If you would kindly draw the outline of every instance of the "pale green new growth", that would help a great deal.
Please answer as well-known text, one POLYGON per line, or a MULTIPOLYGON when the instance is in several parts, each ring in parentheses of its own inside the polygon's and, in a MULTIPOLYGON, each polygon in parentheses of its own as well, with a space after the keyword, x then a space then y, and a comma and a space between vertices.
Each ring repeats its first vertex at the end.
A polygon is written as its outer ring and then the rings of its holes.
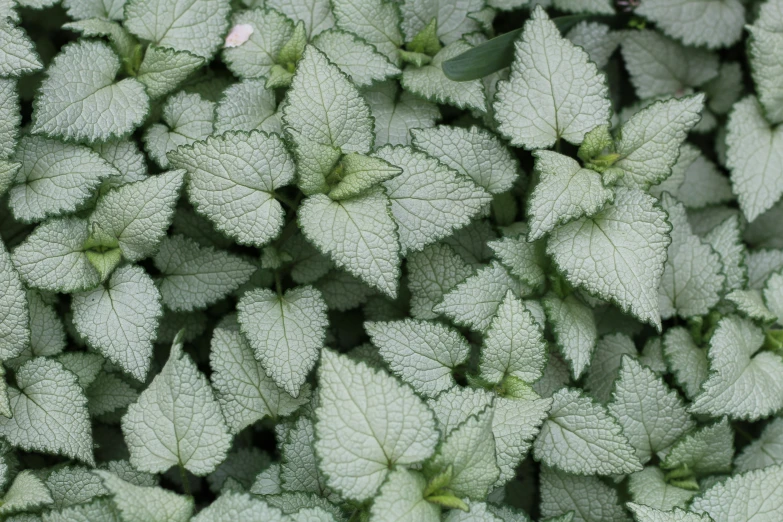
POLYGON ((265 289, 255 290, 244 295, 238 305, 238 319, 242 329, 254 351, 256 357, 276 384, 296 398, 308 374, 313 367, 324 344, 325 330, 328 325, 326 313, 327 307, 319 291, 309 286, 303 286, 288 291, 283 295, 265 289))
POLYGON ((494 108, 500 124, 499 131, 510 140, 512 144, 530 149, 549 147, 562 138, 571 143, 579 144, 590 129, 606 123, 610 114, 607 85, 604 78, 583 50, 564 38, 542 8, 537 7, 526 24, 521 38, 515 44, 515 56, 509 81, 500 84, 494 108))
POLYGON ((375 186, 396 176, 403 170, 380 158, 354 153, 343 155, 339 165, 343 168, 341 179, 329 192, 329 197, 334 200, 348 199, 362 194, 375 186))
POLYGON ((729 478, 724 482, 716 484, 699 496, 695 498, 691 506, 692 510, 698 513, 706 513, 716 522, 727 522, 740 519, 750 522, 772 522, 783 510, 783 490, 779 486, 783 476, 783 466, 772 466, 761 470, 757 470, 734 476, 729 478))
POLYGON ((373 370, 363 363, 357 363, 330 350, 323 350, 319 372, 319 405, 316 411, 316 452, 320 459, 320 467, 327 477, 327 485, 356 500, 371 498, 386 478, 389 468, 396 464, 409 465, 423 461, 433 453, 438 438, 432 413, 411 390, 384 373, 373 370))
POLYGON ((643 470, 629 476, 628 488, 634 502, 659 510, 668 511, 676 507, 685 508, 690 500, 695 496, 696 491, 681 488, 666 481, 666 474, 656 466, 648 466, 643 470))
POLYGON ((154 473, 163 472, 173 466, 179 466, 199 476, 212 472, 225 457, 231 441, 231 437, 209 383, 187 354, 183 353, 182 342, 179 335, 173 343, 169 359, 163 369, 141 394, 137 402, 129 406, 127 412, 122 419, 122 428, 130 453, 131 464, 139 470, 154 473))
POLYGON ((154 520, 164 520, 168 522, 186 522, 190 519, 194 509, 193 498, 182 496, 158 487, 146 487, 135 485, 122 479, 115 474, 100 470, 95 472, 100 476, 106 487, 112 494, 114 502, 121 513, 123 522, 148 522, 154 520))

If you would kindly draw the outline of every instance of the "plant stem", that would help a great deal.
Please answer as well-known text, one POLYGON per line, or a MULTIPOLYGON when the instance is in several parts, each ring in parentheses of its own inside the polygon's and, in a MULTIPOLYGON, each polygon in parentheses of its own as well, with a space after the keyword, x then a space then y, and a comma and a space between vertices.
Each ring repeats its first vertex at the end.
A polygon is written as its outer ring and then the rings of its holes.
POLYGON ((180 476, 184 493, 188 496, 192 496, 189 480, 187 473, 182 463, 179 463, 178 466, 180 472, 180 476))

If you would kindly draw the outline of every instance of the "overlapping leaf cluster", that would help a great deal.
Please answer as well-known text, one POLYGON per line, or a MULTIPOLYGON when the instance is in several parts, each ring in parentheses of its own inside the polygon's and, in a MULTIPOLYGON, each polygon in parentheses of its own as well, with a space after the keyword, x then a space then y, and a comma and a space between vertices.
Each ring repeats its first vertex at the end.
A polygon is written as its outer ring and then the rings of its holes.
POLYGON ((398 521, 775 522, 783 519, 783 28, 782 0, 643 0, 639 2, 470 0, 2 0, 0 9, 0 519, 11 521, 398 521), (475 81, 454 81, 442 65, 517 23, 512 66, 475 81), (551 16, 589 14, 562 33, 551 16))

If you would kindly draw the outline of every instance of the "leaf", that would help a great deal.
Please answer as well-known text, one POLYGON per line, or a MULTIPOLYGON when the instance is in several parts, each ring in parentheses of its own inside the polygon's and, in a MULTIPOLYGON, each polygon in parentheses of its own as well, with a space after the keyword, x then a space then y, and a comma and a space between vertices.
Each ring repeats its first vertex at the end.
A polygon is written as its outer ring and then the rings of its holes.
POLYGON ((322 52, 311 46, 306 48, 302 58, 298 64, 283 110, 283 122, 297 147, 306 146, 309 142, 338 149, 344 153, 355 152, 368 153, 373 143, 373 125, 368 106, 348 79, 337 67, 330 62, 322 52))
POLYGON ((181 496, 159 487, 144 487, 135 485, 123 480, 113 473, 101 470, 95 471, 101 478, 107 488, 113 495, 114 502, 121 512, 123 522, 187 522, 193 513, 194 505, 192 497, 181 496))
POLYGON ((751 290, 734 290, 726 295, 725 299, 736 307, 736 310, 749 318, 765 322, 774 322, 776 319, 776 315, 769 311, 764 302, 763 297, 761 292, 752 288, 751 290))
POLYGON ((733 189, 737 195, 740 207, 748 221, 752 222, 765 211, 772 207, 780 198, 783 193, 783 178, 780 174, 780 167, 783 163, 783 126, 771 127, 762 114, 761 106, 756 98, 750 96, 744 98, 735 104, 726 126, 727 164, 730 170, 733 189))
POLYGON ((397 82, 389 81, 381 83, 376 83, 364 89, 361 94, 368 104, 374 121, 376 148, 387 144, 394 145, 408 145, 411 141, 411 130, 416 129, 433 127, 440 116, 440 112, 436 104, 419 97, 405 90, 401 92, 397 82))
POLYGON ((472 502, 468 500, 465 504, 469 507, 467 512, 460 509, 451 509, 445 513, 442 520, 445 522, 501 522, 501 519, 494 515, 491 509, 491 505, 484 502, 472 502))
POLYGON ((760 522, 770 520, 783 510, 783 493, 778 486, 783 475, 783 466, 774 466, 759 470, 752 471, 736 476, 730 477, 724 482, 716 484, 699 496, 695 498, 690 509, 698 513, 706 513, 716 522, 727 522, 741 517, 749 522, 760 522))
POLYGON ((466 34, 478 31, 479 27, 478 23, 469 18, 469 14, 474 13, 480 10, 484 7, 482 0, 470 0, 463 2, 455 3, 439 0, 422 0, 414 2, 404 2, 401 6, 402 28, 407 41, 411 41, 434 18, 437 22, 437 37, 447 45, 461 38, 466 34))
POLYGON ((535 166, 539 179, 528 202, 528 221, 530 229, 527 240, 532 241, 539 239, 557 227, 580 217, 593 215, 602 209, 606 203, 614 199, 613 191, 603 185, 601 174, 593 170, 581 167, 577 161, 552 151, 540 150, 534 153, 536 160, 535 166))
POLYGON ((427 129, 417 129, 413 131, 413 146, 432 156, 463 175, 468 176, 491 194, 498 194, 510 189, 520 175, 520 170, 517 162, 510 152, 495 135, 474 126, 469 129, 444 125, 427 129))
POLYGON ((364 499, 372 497, 384 481, 390 468, 396 464, 408 465, 423 461, 433 453, 438 438, 432 413, 411 390, 383 372, 374 371, 363 363, 357 363, 330 350, 323 350, 319 371, 319 405, 316 409, 316 452, 320 460, 320 467, 327 477, 327 484, 349 498, 364 499))
POLYGON ((443 295, 472 274, 472 270, 468 264, 447 245, 437 243, 424 248, 421 252, 411 253, 407 258, 408 276, 408 285, 411 293, 410 310, 411 315, 417 319, 434 319, 438 315, 431 309, 442 300, 443 295))
POLYGON ((735 458, 734 465, 737 472, 741 473, 752 470, 783 464, 783 418, 778 417, 771 420, 765 427, 758 438, 743 448, 742 452, 735 458))
POLYGON ((619 184, 645 190, 651 185, 657 184, 669 177, 680 153, 680 146, 685 140, 689 131, 697 124, 705 101, 702 94, 679 99, 672 99, 655 103, 641 110, 622 126, 617 137, 615 148, 619 158, 613 166, 623 170, 624 176, 620 179, 619 184))
POLYGON ((242 131, 249 132, 256 129, 269 133, 276 133, 282 135, 282 128, 279 116, 277 112, 277 105, 274 91, 265 88, 263 79, 251 79, 242 81, 227 88, 217 106, 215 113, 215 134, 222 134, 229 131, 242 131))
POLYGON ((763 250, 749 251, 746 257, 746 262, 748 270, 748 288, 760 290, 764 288, 765 284, 774 272, 780 271, 783 266, 783 250, 773 250, 763 250))
POLYGON ((68 10, 68 15, 75 19, 101 18, 113 20, 121 20, 123 17, 123 10, 126 0, 64 0, 63 4, 68 10))
POLYGON ((481 354, 480 375, 489 382, 498 383, 508 376, 513 376, 531 385, 541 377, 546 361, 546 344, 543 337, 543 330, 521 300, 515 297, 509 289, 498 308, 497 313, 487 332, 481 354))
POLYGON ((684 180, 676 194, 677 198, 688 208, 700 208, 710 205, 728 202, 735 199, 728 178, 719 171, 717 166, 700 153, 684 173, 684 180))
POLYGON ((231 438, 217 402, 206 378, 200 373, 190 357, 183 353, 181 337, 177 337, 173 343, 169 359, 163 369, 140 395, 138 401, 130 405, 122 420, 123 434, 130 450, 130 461, 135 468, 152 473, 163 472, 175 465, 183 467, 197 476, 202 476, 213 471, 224 459, 231 442, 231 438))
POLYGON ((264 289, 254 290, 245 294, 238 304, 238 318, 240 326, 254 351, 255 356, 278 386, 284 389, 293 397, 297 397, 324 344, 325 332, 329 323, 326 315, 327 307, 319 291, 310 286, 293 288, 282 295, 264 289))
POLYGON ((591 396, 605 404, 609 402, 612 397, 613 386, 618 377, 622 363, 623 356, 627 355, 633 357, 637 357, 637 351, 632 339, 623 333, 614 333, 602 337, 597 343, 595 350, 585 381, 585 387, 591 396))
POLYGON ((548 418, 544 423, 533 447, 534 456, 537 460, 566 472, 584 475, 598 474, 602 475, 631 473, 642 469, 641 465, 619 424, 611 417, 603 406, 586 397, 578 390, 564 388, 553 395, 554 402, 548 418))
POLYGON ((0 360, 4 361, 17 356, 25 349, 30 341, 31 335, 27 296, 19 276, 12 263, 11 257, 8 253, 4 244, 0 240, 0 288, 4 289, 0 298, 0 360))
POLYGON ((207 478, 211 492, 227 492, 231 487, 231 483, 239 484, 244 490, 251 487, 257 475, 270 465, 270 459, 268 454, 256 448, 242 448, 229 453, 227 457, 207 478))
POLYGON ((557 345, 563 355, 570 363, 572 376, 576 379, 580 377, 590 362, 596 343, 598 335, 593 311, 575 296, 571 295, 562 300, 553 294, 544 297, 542 302, 557 345))
POLYGON ((382 81, 391 76, 399 75, 400 71, 396 66, 389 62, 387 58, 376 51, 374 47, 350 33, 333 29, 321 33, 313 40, 312 44, 321 51, 350 78, 353 83, 358 87, 368 86, 377 81, 382 81))
POLYGON ((87 401, 75 375, 69 372, 59 363, 51 359, 37 358, 23 365, 16 373, 16 383, 18 387, 8 387, 9 404, 14 417, 8 418, 0 416, 0 436, 4 437, 12 446, 25 450, 64 455, 94 466, 92 434, 89 416, 87 410, 87 401))
POLYGON ((145 85, 148 95, 154 100, 162 97, 174 90, 195 71, 205 64, 205 58, 187 51, 177 50, 167 47, 161 47, 154 45, 148 45, 144 57, 140 64, 136 78, 145 85))
POLYGON ((207 59, 211 58, 219 46, 228 27, 228 16, 230 8, 228 0, 204 0, 197 3, 187 0, 129 0, 124 10, 125 18, 124 24, 129 31, 141 39, 149 41, 156 45, 182 51, 187 51, 207 59))
POLYGON ((678 314, 682 318, 705 315, 719 302, 725 280, 720 257, 712 248, 692 232, 684 206, 667 193, 662 196, 662 207, 667 213, 672 226, 671 243, 668 247, 666 261, 659 291, 659 306, 661 316, 666 319, 678 314))
POLYGON ((330 310, 345 311, 353 309, 365 304, 370 296, 377 294, 376 290, 344 270, 336 269, 329 271, 326 275, 317 282, 315 286, 321 293, 327 305, 330 310))
POLYGON ((91 18, 93 19, 81 20, 65 24, 62 28, 72 31, 77 32, 87 37, 106 37, 112 45, 120 58, 126 58, 132 56, 138 43, 120 24, 103 18, 91 18))
POLYGON ((276 190, 289 184, 294 178, 294 164, 280 136, 254 131, 249 133, 231 132, 196 143, 189 147, 180 148, 168 155, 170 163, 189 172, 188 195, 197 210, 212 221, 217 229, 244 245, 262 246, 275 237, 283 225, 284 211, 274 196, 276 190))
POLYGON ((631 503, 627 503, 626 505, 634 515, 637 522, 711 522, 711 518, 675 508, 672 512, 665 512, 643 505, 631 503))
POLYGON ((671 227, 665 222, 665 215, 655 204, 655 199, 637 190, 617 188, 614 203, 592 217, 584 217, 552 231, 546 248, 570 283, 580 286, 602 298, 607 298, 618 304, 621 309, 660 329, 657 291, 664 269, 667 248, 671 241, 668 236, 671 227))
POLYGON ((639 7, 635 12, 655 23, 657 27, 670 37, 680 40, 686 45, 699 46, 706 46, 707 48, 728 47, 740 39, 745 18, 745 11, 741 3, 737 0, 723 0, 716 2, 702 2, 698 0, 677 1, 667 0, 652 0, 639 7))
POLYGON ((420 67, 410 66, 406 67, 402 74, 401 83, 406 90, 434 102, 449 104, 459 108, 481 111, 486 110, 486 100, 482 84, 477 79, 469 82, 456 82, 448 78, 442 69, 442 64, 446 61, 459 55, 470 49, 470 44, 463 40, 458 40, 451 43, 442 49, 434 56, 429 64, 420 67))
POLYGON ((519 285, 497 261, 479 270, 476 274, 470 276, 443 296, 442 302, 433 308, 433 312, 446 315, 454 320, 457 324, 467 326, 479 332, 483 332, 487 330, 501 303, 509 290, 518 292, 519 285))
POLYGON ((393 64, 399 65, 400 61, 398 51, 404 42, 402 33, 400 29, 400 17, 399 8, 394 3, 383 0, 333 0, 332 5, 337 27, 345 31, 352 32, 372 45, 381 53, 387 56, 393 64))
POLYGON ((183 236, 177 235, 164 238, 158 253, 154 258, 155 267, 163 273, 159 285, 163 304, 173 311, 188 311, 198 308, 203 308, 226 296, 248 280, 257 267, 239 257, 208 247, 201 247, 195 242, 183 236))
POLYGON ((46 479, 45 486, 51 495, 52 502, 51 509, 61 509, 75 505, 89 502, 98 497, 105 496, 110 493, 103 485, 101 479, 88 468, 81 466, 68 466, 53 470, 46 479))
POLYGON ((688 399, 693 400, 700 391, 702 383, 707 380, 709 372, 709 364, 706 351, 695 344, 691 335, 684 327, 676 327, 668 329, 663 339, 665 359, 670 370, 674 375, 674 380, 683 390, 688 399))
POLYGON ((105 356, 139 381, 144 381, 150 366, 152 351, 152 343, 155 338, 159 320, 162 314, 160 295, 152 280, 141 267, 131 265, 124 265, 116 269, 108 281, 94 290, 74 294, 72 298, 73 321, 79 334, 86 338, 88 342, 105 356))
POLYGON ((511 399, 496 397, 494 400, 493 433, 495 441, 497 465, 500 469, 500 475, 494 486, 501 486, 516 476, 516 470, 527 454, 534 440, 552 405, 552 399, 511 399))
POLYGON ((643 30, 625 32, 621 44, 622 55, 637 95, 641 100, 664 95, 674 95, 689 87, 697 87, 717 76, 719 63, 716 55, 706 50, 693 47, 685 47, 653 30, 643 30))
POLYGON ((100 198, 90 218, 90 226, 93 232, 97 229, 103 234, 115 239, 124 258, 130 261, 138 261, 151 255, 157 248, 171 222, 174 209, 184 177, 184 171, 177 170, 150 177, 142 181, 124 185, 100 198))
POLYGON ((42 83, 33 112, 32 132, 70 140, 105 141, 113 137, 121 137, 130 133, 141 124, 148 112, 148 97, 142 84, 134 78, 126 78, 115 83, 115 79, 120 69, 120 61, 109 45, 96 41, 81 40, 64 47, 47 69, 47 76, 42 83))
POLYGON ((418 251, 427 245, 450 235, 456 229, 468 224, 491 199, 487 193, 470 179, 447 167, 433 158, 409 147, 392 147, 388 146, 376 151, 375 156, 402 169, 402 173, 382 183, 391 202, 391 212, 398 226, 401 250, 403 255, 409 251, 418 251))
POLYGON ((516 237, 512 234, 508 234, 504 238, 486 243, 494 253, 496 258, 508 269, 511 274, 530 287, 539 288, 545 284, 545 276, 542 266, 541 245, 529 242, 524 238, 526 228, 516 237))
POLYGON ((240 45, 233 47, 226 46, 223 51, 223 60, 234 75, 240 78, 252 78, 269 77, 272 67, 276 64, 279 54, 283 47, 290 39, 293 33, 294 27, 290 20, 278 11, 258 8, 251 10, 239 11, 232 18, 232 26, 247 25, 253 29, 247 41, 240 45))
POLYGON ((613 391, 612 400, 608 406, 609 412, 618 420, 641 462, 645 463, 656 453, 670 446, 681 436, 691 430, 695 424, 690 418, 680 397, 649 369, 642 366, 639 362, 628 356, 624 356, 618 378, 613 391))
POLYGON ((116 375, 108 373, 100 373, 87 390, 88 408, 91 416, 97 416, 106 414, 126 407, 137 400, 138 396, 138 392, 126 382, 116 375))
POLYGON ((334 201, 325 195, 319 194, 308 197, 299 208, 298 215, 299 224, 306 238, 323 252, 328 253, 336 264, 392 298, 396 297, 400 269, 399 244, 397 240, 397 226, 391 214, 391 202, 380 187, 359 197, 348 200, 334 201))
POLYGON ((43 67, 34 45, 23 29, 15 26, 3 17, 0 23, 0 77, 16 77, 39 70, 43 67))
MULTIPOLYGON (((95 380, 101 371, 106 361, 100 354, 85 352, 66 352, 59 354, 56 358, 65 368, 76 376, 80 386, 86 390, 95 380)), ((53 355, 45 353, 41 355, 53 355)))
POLYGON ((300 20, 304 22, 307 37, 310 39, 316 36, 322 32, 330 29, 334 26, 335 22, 330 2, 327 0, 267 0, 266 5, 284 14, 290 19, 296 22, 300 20))
POLYGON ((765 302, 770 311, 776 315, 779 323, 783 322, 783 272, 779 272, 770 276, 768 279, 763 292, 765 302))
POLYGON ((334 200, 343 200, 363 194, 373 187, 400 174, 403 170, 378 158, 355 153, 343 155, 336 169, 342 169, 340 181, 329 191, 329 197, 334 200))
POLYGON ((281 438, 281 451, 282 457, 281 468, 282 488, 286 491, 301 491, 314 493, 320 496, 329 496, 330 494, 325 485, 326 480, 318 468, 316 455, 314 450, 315 436, 313 421, 306 417, 299 417, 288 431, 287 435, 281 438))
POLYGON ((239 493, 231 492, 222 495, 205 509, 199 512, 197 516, 191 519, 194 522, 230 522, 242 520, 262 520, 266 522, 284 522, 286 519, 281 511, 246 493, 239 493))
POLYGON ((747 267, 745 266, 746 248, 742 241, 740 224, 738 216, 732 216, 725 220, 704 236, 704 240, 711 245, 720 256, 722 271, 726 277, 725 287, 727 291, 743 288, 747 281, 747 267))
POLYGON ((668 511, 678 507, 684 509, 697 492, 678 487, 667 482, 665 473, 655 466, 648 466, 643 470, 629 476, 628 487, 634 502, 659 510, 668 511))
POLYGON ((467 497, 476 500, 486 498, 489 490, 499 477, 500 471, 495 460, 495 442, 492 433, 493 409, 487 406, 482 412, 471 416, 447 435, 433 457, 425 463, 423 470, 426 476, 434 477, 450 468, 452 472, 447 488, 451 493, 459 498, 467 497))
POLYGON ((628 518, 620 504, 617 491, 604 483, 596 477, 591 476, 583 477, 565 473, 553 468, 543 467, 540 477, 541 483, 541 502, 540 509, 543 516, 550 517, 570 512, 574 513, 572 520, 579 522, 628 522, 628 518))
POLYGON ((775 2, 767 2, 762 8, 759 17, 754 25, 747 26, 751 36, 748 41, 748 52, 751 72, 758 94, 759 100, 770 123, 777 124, 783 122, 783 91, 775 80, 783 71, 783 63, 778 55, 783 42, 783 18, 773 22, 774 18, 764 11, 775 9, 775 2))
POLYGON ((549 147, 562 138, 577 145, 582 141, 587 131, 608 121, 610 110, 606 82, 585 52, 560 35, 556 25, 550 20, 543 9, 537 8, 525 25, 521 38, 515 43, 515 58, 509 80, 499 85, 494 106, 499 124, 498 130, 515 145, 529 149, 549 147))
MULTIPOLYGON (((52 304, 45 301, 42 292, 28 289, 24 309, 29 311, 29 343, 21 351, 8 351, 4 353, 0 352, 0 356, 8 367, 15 369, 36 356, 50 356, 57 355, 65 349, 66 345, 65 331, 61 320, 52 304)), ((67 364, 66 369, 72 370, 67 364)), ((25 319, 25 329, 28 325, 25 319)))
POLYGON ((371 507, 370 516, 373 521, 384 522, 418 521, 423 522, 440 522, 440 508, 435 504, 429 502, 422 496, 428 481, 418 472, 402 468, 398 468, 389 474, 388 478, 382 486, 371 507))
POLYGON ((609 0, 589 0, 585 1, 571 0, 553 0, 554 5, 558 10, 577 13, 585 12, 592 13, 598 13, 607 15, 611 15, 615 14, 614 8, 609 0))
POLYGON ((451 373, 468 358, 470 348, 465 339, 456 331, 444 325, 411 319, 400 321, 378 322, 366 321, 364 326, 374 345, 378 347, 381 356, 388 363, 391 370, 414 389, 426 397, 433 397, 456 384, 451 373))
POLYGON ((231 433, 237 433, 245 427, 267 416, 275 419, 289 415, 310 399, 309 387, 302 388, 296 399, 278 387, 259 362, 255 360, 252 349, 240 331, 237 322, 226 323, 222 323, 214 331, 211 343, 210 366, 213 371, 211 378, 215 393, 231 433))
POLYGON ((668 451, 661 465, 661 469, 674 469, 686 467, 695 474, 707 474, 727 472, 731 469, 731 462, 734 451, 733 444, 734 436, 733 431, 725 416, 721 421, 701 428, 696 431, 685 436, 668 451))
POLYGON ((93 520, 104 520, 108 522, 121 522, 119 511, 113 502, 107 498, 102 498, 89 503, 77 505, 57 511, 50 511, 44 514, 42 518, 44 522, 90 522, 93 520))
POLYGON ((213 117, 215 106, 213 102, 202 99, 199 95, 180 92, 168 98, 163 108, 163 123, 156 123, 149 127, 143 138, 146 150, 150 157, 158 163, 162 168, 169 168, 169 163, 166 154, 180 146, 190 145, 196 141, 203 140, 213 133, 213 117))
POLYGON ((89 236, 87 222, 76 218, 64 218, 45 222, 38 226, 14 251, 12 258, 14 265, 23 281, 32 287, 50 291, 68 293, 88 289, 96 286, 100 281, 99 275, 86 256, 84 246, 89 236))
POLYGON ((716 416, 727 415, 734 419, 744 419, 755 420, 769 415, 783 406, 783 360, 777 355, 767 351, 759 352, 764 340, 762 331, 750 322, 734 316, 727 316, 720 321, 710 341, 708 356, 710 360, 710 374, 707 380, 702 386, 702 393, 696 397, 690 409, 694 412, 716 416))
POLYGON ((29 470, 22 470, 15 478, 3 497, 0 506, 0 516, 6 516, 12 513, 23 511, 34 511, 48 505, 50 505, 53 501, 50 493, 42 481, 29 470))
MULTIPOLYGON (((620 32, 612 31, 610 27, 603 23, 584 21, 580 21, 565 35, 571 42, 583 48, 587 51, 591 61, 593 61, 599 69, 605 67, 612 55, 619 45, 620 39, 620 32)), ((555 23, 560 19, 556 18, 555 23)))

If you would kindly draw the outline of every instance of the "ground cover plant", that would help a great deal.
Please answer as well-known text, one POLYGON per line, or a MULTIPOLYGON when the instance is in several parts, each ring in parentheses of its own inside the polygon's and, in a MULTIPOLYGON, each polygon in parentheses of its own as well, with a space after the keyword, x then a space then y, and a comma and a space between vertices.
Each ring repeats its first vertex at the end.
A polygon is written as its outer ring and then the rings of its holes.
POLYGON ((19 522, 399 521, 780 522, 783 512, 783 0, 399 0, 0 0, 0 520, 19 522))

